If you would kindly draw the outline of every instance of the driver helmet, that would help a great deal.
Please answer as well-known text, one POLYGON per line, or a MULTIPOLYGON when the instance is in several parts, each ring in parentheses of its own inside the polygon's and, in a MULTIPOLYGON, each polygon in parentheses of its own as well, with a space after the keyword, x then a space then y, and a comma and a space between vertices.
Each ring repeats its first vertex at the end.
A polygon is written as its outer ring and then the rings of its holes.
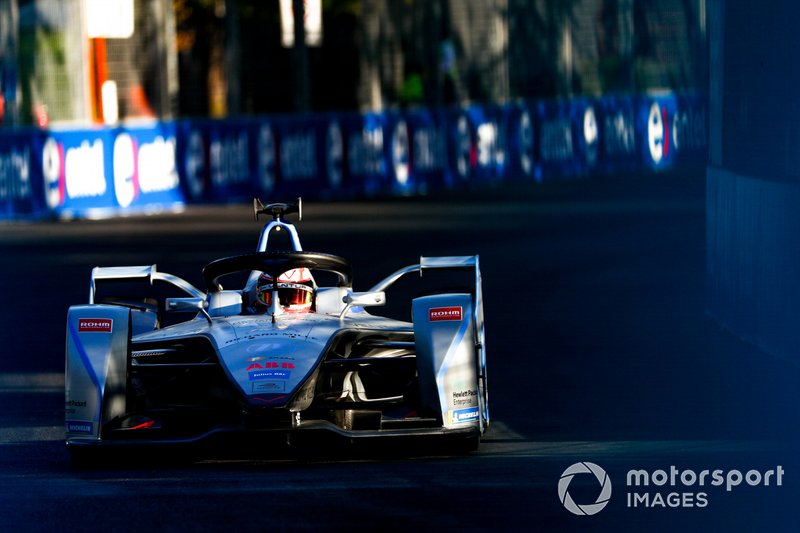
MULTIPOLYGON (((286 312, 309 312, 313 308, 316 285, 310 271, 306 268, 288 270, 279 276, 277 285, 280 304, 286 312)), ((265 273, 262 273, 258 280, 256 291, 256 305, 265 309, 272 304, 273 278, 265 273)))

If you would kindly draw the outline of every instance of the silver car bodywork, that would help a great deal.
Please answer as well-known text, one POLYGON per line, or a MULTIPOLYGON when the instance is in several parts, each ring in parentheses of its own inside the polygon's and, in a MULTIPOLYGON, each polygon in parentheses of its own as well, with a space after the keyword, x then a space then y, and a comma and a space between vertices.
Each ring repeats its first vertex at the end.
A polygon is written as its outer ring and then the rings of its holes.
POLYGON ((72 452, 89 453, 99 447, 119 445, 190 444, 233 435, 245 440, 272 435, 289 444, 304 435, 326 435, 350 441, 380 437, 412 437, 447 441, 463 450, 476 447, 489 422, 482 292, 478 257, 422 257, 419 263, 399 270, 364 293, 352 292, 348 262, 342 258, 303 251, 294 225, 283 219, 287 214, 301 211, 298 204, 257 205, 256 212, 274 216, 264 228, 256 252, 212 262, 203 272, 208 289, 205 293, 178 277, 158 272, 155 266, 94 268, 90 283, 89 304, 71 306, 67 319, 66 366, 66 443, 72 452), (279 272, 299 267, 332 271, 337 275, 337 285, 317 288, 314 312, 300 314, 284 312, 276 298, 266 314, 248 313, 259 274, 270 271, 276 280, 279 272), (412 323, 378 316, 364 309, 385 304, 385 291, 406 274, 433 272, 469 272, 473 284, 464 291, 431 293, 412 299, 412 323), (100 288, 121 282, 139 283, 147 287, 163 284, 183 295, 162 300, 98 298, 100 288), (223 290, 218 279, 233 271, 251 272, 242 290, 223 290), (269 238, 273 231, 287 231, 293 250, 278 253, 269 249, 269 238), (194 317, 163 326, 165 317, 192 311, 194 317))

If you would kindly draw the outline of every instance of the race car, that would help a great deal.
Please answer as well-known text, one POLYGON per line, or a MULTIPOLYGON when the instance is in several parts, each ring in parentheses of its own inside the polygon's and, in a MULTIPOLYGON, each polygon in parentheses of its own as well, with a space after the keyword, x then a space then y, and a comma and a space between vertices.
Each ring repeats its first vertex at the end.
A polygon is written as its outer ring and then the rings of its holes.
POLYGON ((286 219, 294 214, 302 221, 302 199, 293 202, 268 204, 254 200, 255 219, 264 214, 271 218, 261 231, 256 251, 216 260, 201 269, 206 292, 179 277, 158 271, 156 266, 95 267, 90 274, 89 303, 68 308, 65 377, 66 444, 73 456, 85 460, 101 450, 119 447, 175 446, 201 444, 225 449, 228 440, 266 452, 279 446, 395 441, 440 444, 459 453, 476 449, 490 422, 488 399, 482 290, 478 256, 421 257, 419 263, 401 268, 362 293, 352 290, 352 264, 342 257, 303 250, 295 225, 286 219), (468 279, 467 287, 429 290, 410 299, 411 322, 367 312, 385 304, 387 290, 409 274, 422 280, 436 272, 447 282, 459 275, 468 279), (222 277, 238 278, 238 288, 223 288, 222 277))

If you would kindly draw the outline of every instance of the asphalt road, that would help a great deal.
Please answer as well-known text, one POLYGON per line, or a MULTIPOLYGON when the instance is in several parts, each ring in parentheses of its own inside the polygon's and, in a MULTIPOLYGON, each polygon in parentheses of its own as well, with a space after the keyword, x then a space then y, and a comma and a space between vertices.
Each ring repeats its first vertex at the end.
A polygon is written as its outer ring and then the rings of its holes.
MULTIPOLYGON (((260 228, 246 205, 189 208, 185 213, 100 221, 0 225, 0 273, 6 303, 0 337, 0 528, 7 531, 156 530, 483 530, 584 529, 607 530, 798 530, 800 523, 793 505, 800 493, 798 366, 766 356, 721 330, 705 313, 705 225, 703 176, 698 174, 617 178, 477 191, 448 197, 306 204, 299 229, 305 249, 347 256, 354 264, 356 289, 365 290, 396 268, 417 262, 420 255, 480 255, 485 291, 492 427, 478 452, 465 456, 365 456, 202 461, 190 464, 136 464, 86 470, 74 469, 63 444, 63 379, 65 320, 68 305, 86 302, 91 267, 153 263, 202 287, 200 268, 215 258, 254 250, 260 228), (592 461, 606 471, 613 488, 608 505, 594 516, 573 516, 560 501, 559 481, 569 466, 592 461), (630 470, 646 470, 651 479, 649 487, 628 484, 630 470), (717 469, 721 485, 711 483, 717 469)), ((561 483, 577 505, 592 504, 601 496, 601 482, 585 472, 561 483)))

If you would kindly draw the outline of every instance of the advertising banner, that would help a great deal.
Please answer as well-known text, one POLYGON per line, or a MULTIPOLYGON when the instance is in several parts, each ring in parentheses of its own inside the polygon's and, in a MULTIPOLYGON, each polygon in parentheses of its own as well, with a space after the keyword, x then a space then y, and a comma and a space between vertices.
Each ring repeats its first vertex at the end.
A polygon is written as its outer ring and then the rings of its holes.
POLYGON ((427 191, 449 187, 452 181, 448 161, 447 124, 443 113, 426 109, 417 109, 405 113, 405 120, 408 131, 409 143, 409 164, 410 182, 414 184, 416 191, 422 193, 427 191))
POLYGON ((699 97, 690 95, 684 96, 669 94, 640 97, 638 104, 638 125, 641 140, 641 156, 644 167, 654 170, 672 168, 679 164, 702 164, 706 162, 708 141, 707 134, 707 106, 705 101, 699 97))
POLYGON ((594 104, 600 138, 597 148, 599 161, 597 168, 601 172, 610 174, 631 171, 638 168, 638 148, 642 143, 642 137, 637 134, 636 113, 636 103, 633 97, 627 96, 611 96, 597 99, 594 104))
POLYGON ((550 180, 557 178, 572 177, 578 172, 578 152, 576 148, 576 137, 573 131, 575 108, 567 101, 545 101, 536 103, 536 119, 538 123, 538 143, 543 179, 550 180))
POLYGON ((247 201, 256 196, 267 201, 274 198, 367 198, 383 195, 415 195, 467 186, 510 181, 541 181, 624 172, 657 172, 686 165, 705 165, 707 149, 707 102, 698 96, 666 93, 636 96, 625 95, 439 109, 398 110, 382 113, 331 113, 299 116, 281 115, 224 120, 196 119, 131 126, 76 129, 23 129, 0 132, 0 218, 95 217, 169 209, 188 203, 247 201))
POLYGON ((507 160, 505 170, 505 177, 510 180, 533 181, 538 182, 542 181, 542 170, 539 154, 537 150, 537 142, 538 138, 535 128, 536 122, 535 117, 536 109, 523 101, 503 108, 506 131, 506 146, 507 160))

